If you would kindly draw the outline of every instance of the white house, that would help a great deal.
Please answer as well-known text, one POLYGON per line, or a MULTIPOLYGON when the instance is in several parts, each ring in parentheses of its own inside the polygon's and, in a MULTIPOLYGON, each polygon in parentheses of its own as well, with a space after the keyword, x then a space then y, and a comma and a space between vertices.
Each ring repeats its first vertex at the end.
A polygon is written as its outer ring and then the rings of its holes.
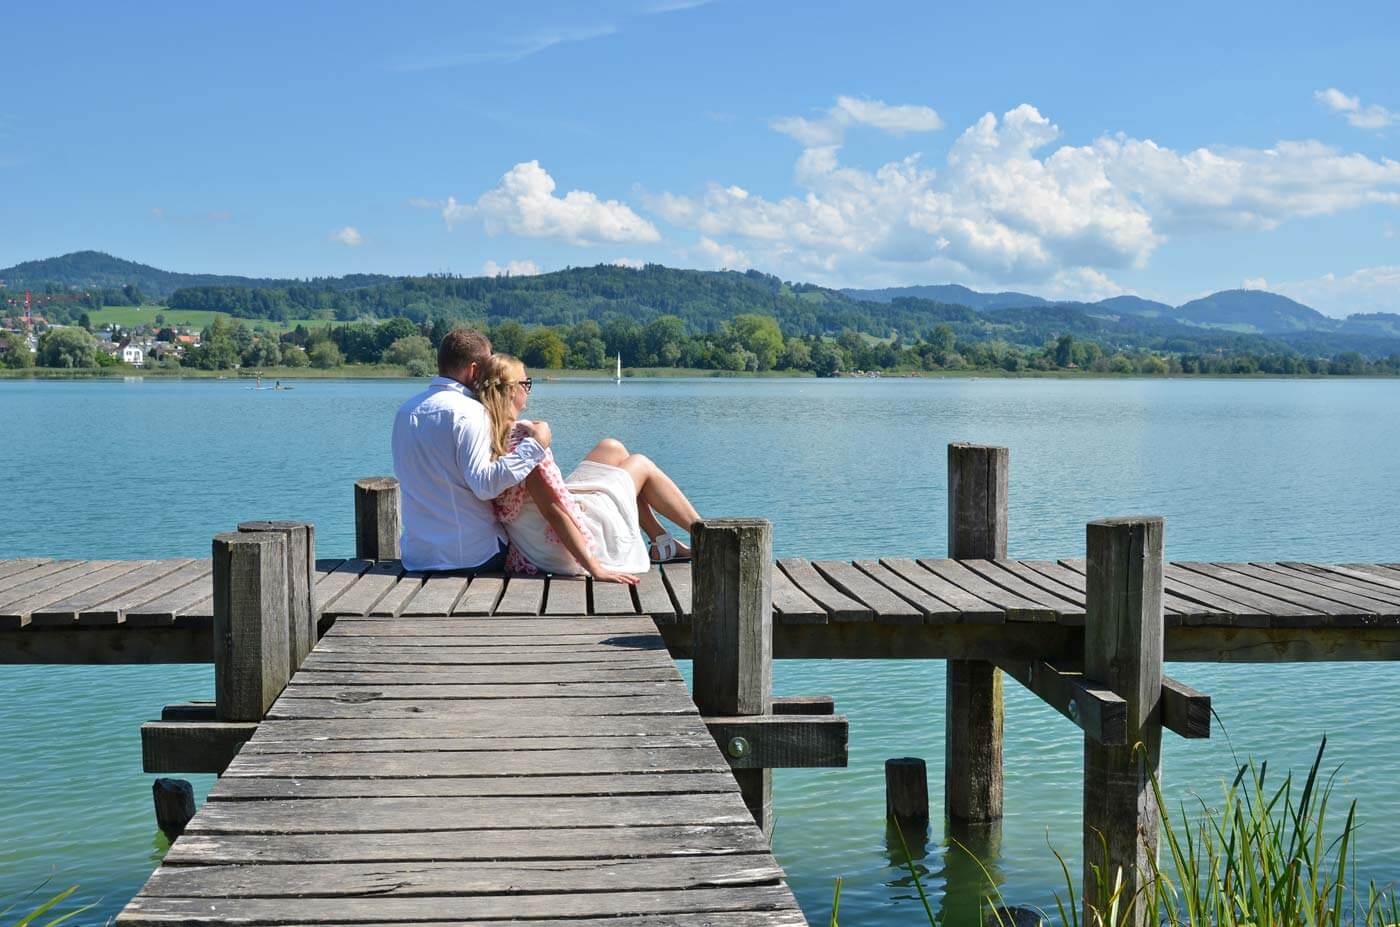
POLYGON ((121 348, 121 360, 125 363, 140 367, 144 366, 145 354, 142 348, 136 345, 129 345, 121 348))

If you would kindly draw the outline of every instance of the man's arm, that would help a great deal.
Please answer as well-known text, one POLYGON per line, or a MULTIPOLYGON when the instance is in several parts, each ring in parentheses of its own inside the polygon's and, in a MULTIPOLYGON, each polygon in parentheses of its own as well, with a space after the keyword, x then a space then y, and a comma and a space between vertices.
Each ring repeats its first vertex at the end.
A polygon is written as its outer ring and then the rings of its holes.
POLYGON ((480 405, 459 415, 454 423, 458 445, 457 458, 466 483, 475 496, 483 500, 491 500, 505 490, 521 482, 545 456, 545 448, 533 437, 527 437, 510 453, 493 461, 491 454, 489 418, 480 405))

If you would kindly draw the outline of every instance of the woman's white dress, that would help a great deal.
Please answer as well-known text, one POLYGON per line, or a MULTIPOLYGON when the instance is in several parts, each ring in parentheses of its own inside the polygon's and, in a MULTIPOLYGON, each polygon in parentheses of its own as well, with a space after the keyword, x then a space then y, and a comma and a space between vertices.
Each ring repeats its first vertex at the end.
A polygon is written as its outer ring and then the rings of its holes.
MULTIPOLYGON (((624 469, 585 459, 564 479, 551 452, 547 449, 545 459, 538 465, 547 485, 559 497, 590 548, 605 569, 633 573, 644 573, 651 567, 647 543, 640 529, 635 482, 624 469)), ((586 572, 564 546, 523 484, 502 493, 492 504, 511 542, 506 567, 512 572, 578 575, 586 572)), ((512 446, 524 437, 524 430, 518 427, 512 435, 512 446)))

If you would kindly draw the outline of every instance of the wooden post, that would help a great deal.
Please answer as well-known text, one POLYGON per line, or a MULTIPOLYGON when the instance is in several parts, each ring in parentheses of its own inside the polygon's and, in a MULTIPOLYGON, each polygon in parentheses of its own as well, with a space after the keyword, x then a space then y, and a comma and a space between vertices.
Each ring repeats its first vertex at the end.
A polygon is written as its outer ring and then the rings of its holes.
POLYGON ((317 620, 314 597, 315 558, 315 525, 292 521, 256 521, 241 523, 236 527, 239 532, 272 532, 284 535, 287 549, 286 571, 289 590, 289 646, 290 668, 294 674, 317 641, 317 620))
POLYGON ((356 538, 356 558, 372 560, 391 560, 400 558, 400 510, 398 481, 390 477, 370 477, 357 480, 354 486, 356 538))
MULTIPOLYGON (((992 664, 985 661, 949 660, 947 664, 945 752, 945 809, 950 822, 956 827, 993 823, 1003 818, 1003 700, 1001 672, 992 664)), ((948 546, 951 559, 1006 559, 1009 456, 1008 448, 952 443, 948 447, 948 546)))
POLYGON ((190 781, 174 778, 158 778, 153 783, 153 795, 157 825, 172 843, 183 831, 196 812, 196 808, 193 789, 190 781))
POLYGON ((286 569, 287 558, 285 536, 279 533, 231 533, 217 535, 213 540, 213 619, 216 713, 220 721, 260 721, 290 678, 290 652, 288 618, 289 596, 286 569))
MULTIPOLYGON (((772 530, 769 521, 757 519, 715 519, 698 522, 694 527, 693 602, 693 698, 702 716, 769 715, 772 707, 772 530)), ((767 768, 733 770, 746 804, 762 830, 772 832, 772 770, 767 768)), ((745 750, 747 745, 730 744, 727 751, 745 750)))
MULTIPOLYGON (((1157 858, 1160 815, 1152 789, 1152 778, 1158 774, 1160 761, 1163 640, 1163 520, 1158 517, 1136 517, 1090 522, 1087 527, 1085 675, 1113 690, 1127 702, 1127 734, 1125 746, 1104 746, 1085 739, 1083 818, 1085 923, 1092 922, 1091 909, 1103 903, 1096 886, 1101 880, 1111 889, 1121 869, 1123 898, 1137 898, 1157 858), (1092 867, 1098 867, 1101 876, 1095 879, 1092 867)), ((1148 912, 1139 904, 1129 924, 1148 925, 1148 912)))
POLYGON ((899 826, 907 830, 912 829, 923 830, 929 824, 929 805, 926 766, 924 759, 910 757, 888 759, 885 763, 886 802, 887 820, 891 819, 899 826))

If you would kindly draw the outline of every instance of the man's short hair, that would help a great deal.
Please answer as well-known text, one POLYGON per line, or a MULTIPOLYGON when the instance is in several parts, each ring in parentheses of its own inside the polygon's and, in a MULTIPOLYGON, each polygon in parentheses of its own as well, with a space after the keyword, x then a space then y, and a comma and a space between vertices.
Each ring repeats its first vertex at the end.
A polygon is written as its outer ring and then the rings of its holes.
POLYGON ((471 328, 461 327, 453 330, 444 337, 439 347, 438 356, 438 371, 440 375, 449 376, 464 370, 471 363, 483 364, 492 353, 492 345, 485 335, 471 328))

